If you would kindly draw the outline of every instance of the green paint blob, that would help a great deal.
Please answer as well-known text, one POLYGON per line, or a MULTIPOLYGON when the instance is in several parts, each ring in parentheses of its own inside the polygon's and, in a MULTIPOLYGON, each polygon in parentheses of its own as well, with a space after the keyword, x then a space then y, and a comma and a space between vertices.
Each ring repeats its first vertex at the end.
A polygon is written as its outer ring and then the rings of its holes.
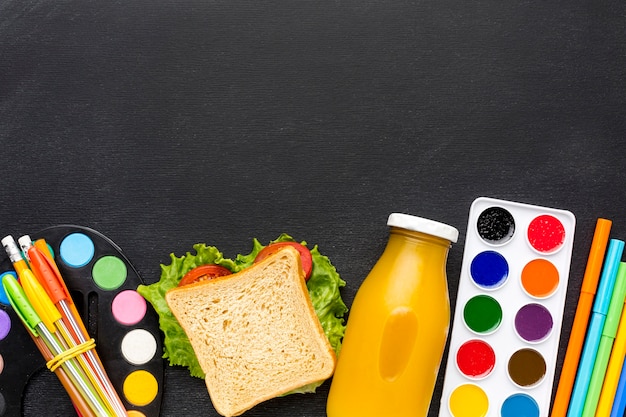
POLYGON ((485 295, 479 295, 470 299, 466 304, 463 311, 464 320, 469 329, 477 333, 482 334, 490 333, 496 330, 499 326, 502 320, 502 309, 499 303, 492 297, 485 295))
POLYGON ((124 262, 116 256, 104 256, 95 263, 92 271, 92 275, 95 283, 101 288, 105 290, 114 290, 120 287, 126 279, 127 275, 127 268, 124 262))

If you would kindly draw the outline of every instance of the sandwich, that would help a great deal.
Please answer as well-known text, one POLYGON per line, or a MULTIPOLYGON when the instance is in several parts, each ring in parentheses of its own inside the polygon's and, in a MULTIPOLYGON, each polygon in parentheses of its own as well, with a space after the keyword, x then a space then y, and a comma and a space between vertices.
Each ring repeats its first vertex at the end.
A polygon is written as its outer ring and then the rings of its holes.
MULTIPOLYGON (((307 289, 311 304, 324 333, 336 356, 340 354, 341 344, 345 331, 345 322, 344 318, 347 308, 341 297, 340 290, 345 284, 330 261, 328 257, 320 253, 317 245, 309 249, 306 242, 296 242, 290 235, 284 234, 264 245, 254 238, 252 250, 247 254, 239 254, 232 258, 228 258, 214 246, 198 243, 193 245, 194 251, 180 256, 170 255, 170 264, 161 264, 161 275, 159 281, 149 285, 140 285, 137 290, 153 307, 159 316, 159 325, 163 333, 163 357, 169 361, 169 365, 186 367, 192 377, 205 379, 207 386, 213 384, 206 379, 206 372, 200 362, 187 334, 171 310, 166 299, 167 292, 190 282, 203 282, 202 276, 207 273, 217 280, 234 278, 239 273, 253 267, 265 257, 274 253, 276 248, 286 245, 293 245, 301 254, 301 264, 304 270, 307 289), (224 268, 230 274, 222 277, 224 268), (217 269, 223 272, 216 273, 217 269)), ((313 393, 324 381, 315 381, 289 391, 288 393, 313 393)), ((294 325, 288 322, 280 324, 281 328, 286 329, 294 325)), ((288 299, 283 299, 279 304, 286 303, 288 299)), ((263 328, 257 338, 267 329, 263 328)))
POLYGON ((306 285, 298 251, 292 247, 287 246, 241 272, 170 289, 165 296, 167 304, 187 335, 205 375, 205 383, 215 409, 223 416, 237 416, 261 402, 279 396, 306 385, 327 380, 335 369, 336 356, 314 310, 306 285))

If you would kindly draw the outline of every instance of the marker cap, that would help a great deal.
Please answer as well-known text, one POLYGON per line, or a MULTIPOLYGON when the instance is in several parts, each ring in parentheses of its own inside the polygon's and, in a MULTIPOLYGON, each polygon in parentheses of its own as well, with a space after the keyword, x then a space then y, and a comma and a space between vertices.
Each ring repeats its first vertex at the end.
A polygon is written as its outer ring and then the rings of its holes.
POLYGON ((8 274, 3 277, 2 282, 8 297, 11 305, 26 327, 34 336, 39 337, 36 328, 42 321, 33 308, 27 298, 22 288, 19 284, 16 278, 8 274))
POLYGON ((616 337, 617 332, 621 316, 621 313, 624 306, 624 298, 626 294, 626 262, 620 262, 617 274, 616 282, 604 327, 603 328, 603 334, 612 338, 616 337))
POLYGON ((609 245, 598 289, 597 295, 594 302, 593 311, 605 315, 607 314, 616 279, 618 267, 621 259, 625 244, 625 242, 617 239, 611 239, 609 245))

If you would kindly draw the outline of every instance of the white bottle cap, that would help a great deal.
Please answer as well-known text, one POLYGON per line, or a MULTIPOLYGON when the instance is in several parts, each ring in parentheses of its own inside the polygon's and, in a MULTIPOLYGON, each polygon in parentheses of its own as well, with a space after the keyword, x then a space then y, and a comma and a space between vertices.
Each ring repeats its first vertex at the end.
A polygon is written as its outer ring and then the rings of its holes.
POLYGON ((391 213, 388 218, 387 225, 428 234, 445 239, 456 244, 459 233, 457 229, 449 225, 439 222, 411 215, 399 213, 391 213))

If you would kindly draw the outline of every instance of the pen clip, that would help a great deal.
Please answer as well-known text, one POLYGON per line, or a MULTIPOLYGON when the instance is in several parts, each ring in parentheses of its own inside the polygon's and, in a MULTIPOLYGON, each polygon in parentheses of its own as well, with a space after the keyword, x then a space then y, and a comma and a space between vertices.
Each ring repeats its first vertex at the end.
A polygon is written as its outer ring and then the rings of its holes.
POLYGON ((69 296, 66 289, 62 283, 63 281, 56 265, 40 248, 33 244, 28 235, 20 237, 19 242, 23 251, 28 254, 31 267, 35 275, 44 287, 51 301, 55 304, 62 300, 67 300, 69 296))
POLYGON ((36 329, 37 325, 42 321, 37 314, 31 305, 22 288, 17 281, 12 275, 8 274, 3 277, 2 282, 9 301, 14 310, 25 326, 35 337, 38 337, 39 335, 36 329))
POLYGON ((55 322, 62 319, 60 312, 56 308, 48 296, 43 287, 36 278, 31 270, 26 270, 21 279, 21 283, 23 290, 31 305, 40 318, 51 333, 55 333, 56 331, 55 322))

